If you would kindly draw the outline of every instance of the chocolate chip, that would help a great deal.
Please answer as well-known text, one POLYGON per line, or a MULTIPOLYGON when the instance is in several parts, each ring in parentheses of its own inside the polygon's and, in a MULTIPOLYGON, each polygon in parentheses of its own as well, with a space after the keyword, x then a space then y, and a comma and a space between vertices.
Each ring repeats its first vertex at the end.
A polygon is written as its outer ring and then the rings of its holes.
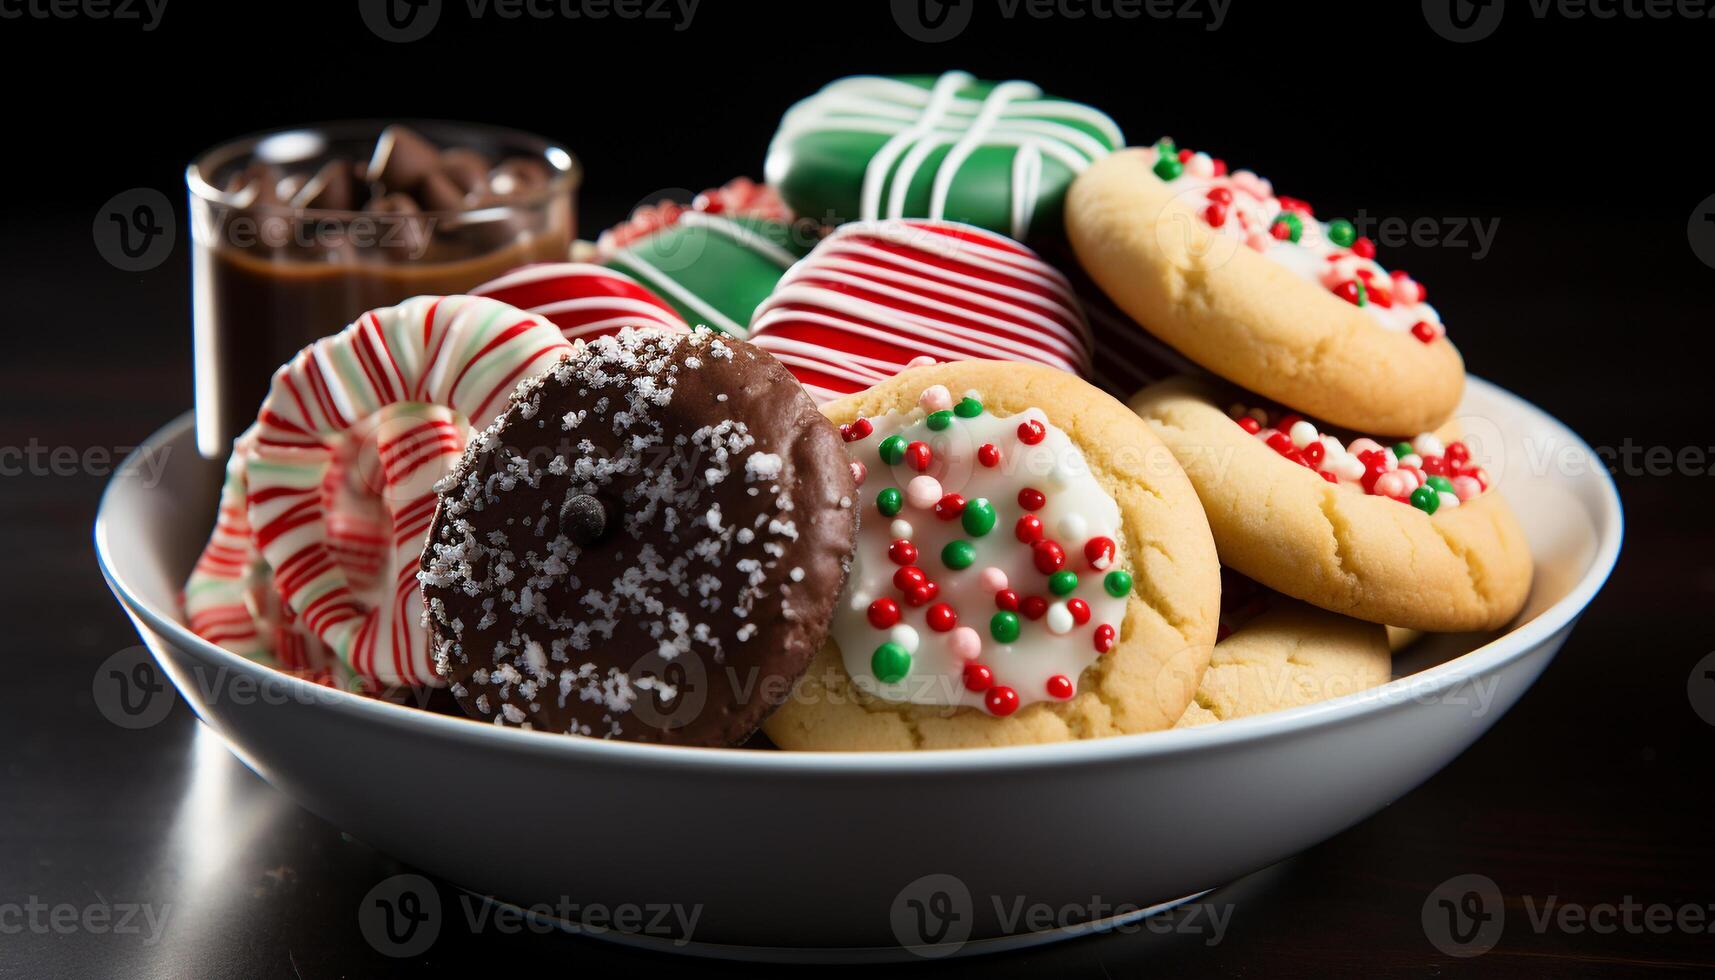
POLYGON ((290 197, 291 207, 298 208, 328 210, 350 210, 356 203, 356 181, 353 164, 349 160, 335 159, 327 162, 290 197))
POLYGON ((455 211, 463 208, 465 201, 465 193, 444 173, 436 172, 428 175, 417 190, 416 196, 424 211, 455 211))
POLYGON ((390 193, 415 191, 427 176, 437 170, 439 162, 439 152, 433 144, 407 127, 396 124, 387 127, 381 134, 367 168, 367 179, 385 186, 390 193))
POLYGON ((585 494, 577 494, 569 498, 560 510, 561 529, 581 547, 588 547, 600 542, 606 534, 608 523, 606 507, 596 496, 585 494))
POLYGON ((469 194, 484 188, 491 165, 487 157, 473 149, 462 147, 455 147, 443 151, 440 158, 441 172, 464 193, 469 194))

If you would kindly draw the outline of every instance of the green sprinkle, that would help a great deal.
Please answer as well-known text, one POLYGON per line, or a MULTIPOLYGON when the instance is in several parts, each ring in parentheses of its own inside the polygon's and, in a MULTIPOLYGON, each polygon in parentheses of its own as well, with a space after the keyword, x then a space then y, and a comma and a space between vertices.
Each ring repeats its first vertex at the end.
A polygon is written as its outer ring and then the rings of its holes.
POLYGON ((981 402, 975 398, 966 396, 953 409, 954 413, 961 418, 974 418, 980 416, 983 412, 984 408, 981 402))
POLYGON ((1411 504, 1427 514, 1434 514, 1440 505, 1438 492, 1432 487, 1425 485, 1414 490, 1410 497, 1411 504))
POLYGON ((1020 622, 1016 613, 1005 611, 994 613, 990 621, 990 631, 994 639, 1002 643, 1011 643, 1017 640, 1020 634, 1020 622))
POLYGON ((942 410, 927 415, 926 424, 931 431, 943 431, 952 424, 953 415, 951 411, 942 410))
POLYGON ((979 497, 968 501, 961 515, 961 522, 966 533, 974 537, 981 537, 991 532, 997 522, 996 513, 992 504, 987 498, 979 497))
POLYGON ((903 496, 900 490, 896 488, 890 487, 882 490, 877 494, 876 505, 882 516, 893 517, 899 513, 903 505, 903 496))
POLYGON ((903 436, 896 434, 887 437, 879 445, 879 455, 883 462, 889 465, 898 465, 903 459, 907 444, 903 436))
POLYGON ((1454 488, 1450 479, 1444 476, 1436 475, 1432 475, 1426 478, 1426 485, 1440 492, 1454 492, 1454 488))
POLYGON ((1159 139, 1155 147, 1159 153, 1165 156, 1177 156, 1177 147, 1175 141, 1171 138, 1165 136, 1159 139))
POLYGON ((1345 219, 1336 219, 1329 223, 1328 230, 1329 238, 1337 245, 1343 247, 1350 247, 1356 240, 1357 236, 1355 227, 1351 222, 1345 219))
POLYGON ((1133 583, 1133 576, 1126 570, 1112 570, 1104 577, 1104 587, 1108 594, 1117 598, 1124 597, 1131 591, 1133 583))
POLYGON ((1175 179, 1183 173, 1183 166, 1176 156, 1169 152, 1161 155, 1153 167, 1154 174, 1164 181, 1170 181, 1175 179))
POLYGON ((960 539, 949 542, 942 550, 941 558, 944 565, 953 570, 960 570, 970 567, 975 561, 975 549, 973 543, 960 539))
POLYGON ((1288 211, 1278 215, 1274 222, 1275 226, 1285 225, 1287 232, 1286 239, 1297 244, 1301 239, 1303 231, 1302 221, 1296 213, 1288 211))
POLYGON ((1403 458, 1414 453, 1413 448, 1409 442, 1402 441, 1393 445, 1392 450, 1397 458, 1403 458))
POLYGON ((876 648, 871 660, 872 673, 883 683, 888 684, 896 683, 904 678, 910 671, 912 658, 902 645, 892 642, 885 642, 876 648))
POLYGON ((1049 588, 1053 594, 1061 596, 1068 595, 1076 589, 1078 584, 1078 577, 1076 573, 1070 570, 1062 570, 1051 575, 1049 579, 1049 588))

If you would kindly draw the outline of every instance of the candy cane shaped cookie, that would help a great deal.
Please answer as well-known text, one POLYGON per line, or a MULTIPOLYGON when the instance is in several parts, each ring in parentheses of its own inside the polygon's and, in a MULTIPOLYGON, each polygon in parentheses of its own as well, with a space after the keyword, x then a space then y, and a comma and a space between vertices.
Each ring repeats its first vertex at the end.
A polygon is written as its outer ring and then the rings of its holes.
POLYGON ((260 414, 255 444, 247 457, 249 516, 256 540, 288 607, 360 677, 382 685, 437 686, 421 621, 423 609, 414 574, 435 502, 432 486, 456 461, 471 426, 484 427, 506 406, 508 395, 520 381, 539 373, 574 348, 551 322, 488 298, 455 296, 412 298, 399 306, 368 312, 342 332, 308 346, 277 372, 260 414), (392 537, 380 595, 373 603, 358 595, 329 548, 322 486, 334 452, 329 441, 374 418, 392 537))
POLYGON ((231 652, 252 659, 266 659, 270 651, 269 629, 246 598, 254 567, 260 560, 249 523, 245 473, 245 450, 254 444, 254 427, 240 436, 227 463, 218 505, 216 525, 184 587, 181 600, 187 624, 194 634, 231 652))
POLYGON ((541 316, 557 324, 567 339, 589 339, 618 332, 623 327, 656 328, 685 333, 689 328, 669 303, 622 272, 587 263, 545 263, 523 267, 471 291, 472 295, 486 296, 541 316))
POLYGON ((890 378, 920 357, 934 362, 982 359, 1032 362, 1079 375, 1089 372, 1091 339, 1088 325, 1066 279, 1025 246, 992 232, 950 221, 891 220, 844 224, 788 272, 751 321, 750 339, 779 358, 820 402, 858 391, 890 378))

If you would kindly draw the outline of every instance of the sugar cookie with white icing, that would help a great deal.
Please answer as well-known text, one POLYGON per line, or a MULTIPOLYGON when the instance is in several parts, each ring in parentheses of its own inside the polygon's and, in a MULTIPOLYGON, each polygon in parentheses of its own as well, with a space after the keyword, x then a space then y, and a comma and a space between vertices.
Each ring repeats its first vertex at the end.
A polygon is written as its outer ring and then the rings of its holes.
POLYGON ((1268 182, 1249 171, 1229 172, 1221 161, 1162 141, 1152 147, 1127 150, 1097 162, 1076 181, 1067 198, 1067 230, 1080 262, 1093 280, 1135 321, 1205 369, 1265 397, 1341 426, 1395 437, 1434 429, 1449 418, 1463 394, 1464 364, 1420 284, 1401 271, 1387 271, 1375 261, 1375 245, 1345 219, 1321 222, 1304 201, 1276 195, 1268 182))
POLYGON ((971 361, 914 368, 877 387, 824 406, 842 428, 848 454, 857 466, 860 530, 846 588, 834 613, 831 639, 764 730, 781 748, 820 750, 930 749, 1050 742, 1155 730, 1171 726, 1188 706, 1216 638, 1220 588, 1213 541, 1190 484, 1166 448, 1122 405, 1072 375, 1035 365, 971 361))

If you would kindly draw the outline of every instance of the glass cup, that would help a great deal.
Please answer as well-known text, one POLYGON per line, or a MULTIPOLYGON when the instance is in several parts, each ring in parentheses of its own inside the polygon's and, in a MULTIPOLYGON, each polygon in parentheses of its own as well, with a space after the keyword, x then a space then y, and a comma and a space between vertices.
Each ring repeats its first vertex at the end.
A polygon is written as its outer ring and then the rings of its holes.
POLYGON ((353 120, 269 133, 223 145, 201 155, 186 169, 193 248, 195 395, 198 451, 207 458, 225 458, 232 442, 254 419, 276 369, 312 340, 337 332, 368 309, 393 305, 412 296, 459 294, 530 262, 567 260, 574 234, 574 196, 580 174, 573 155, 544 138, 508 129, 454 122, 402 121, 442 150, 465 147, 496 163, 523 157, 546 165, 547 180, 466 209, 387 212, 294 208, 284 203, 258 203, 253 191, 226 191, 236 176, 263 164, 293 174, 312 174, 330 160, 367 161, 387 122, 353 120))

